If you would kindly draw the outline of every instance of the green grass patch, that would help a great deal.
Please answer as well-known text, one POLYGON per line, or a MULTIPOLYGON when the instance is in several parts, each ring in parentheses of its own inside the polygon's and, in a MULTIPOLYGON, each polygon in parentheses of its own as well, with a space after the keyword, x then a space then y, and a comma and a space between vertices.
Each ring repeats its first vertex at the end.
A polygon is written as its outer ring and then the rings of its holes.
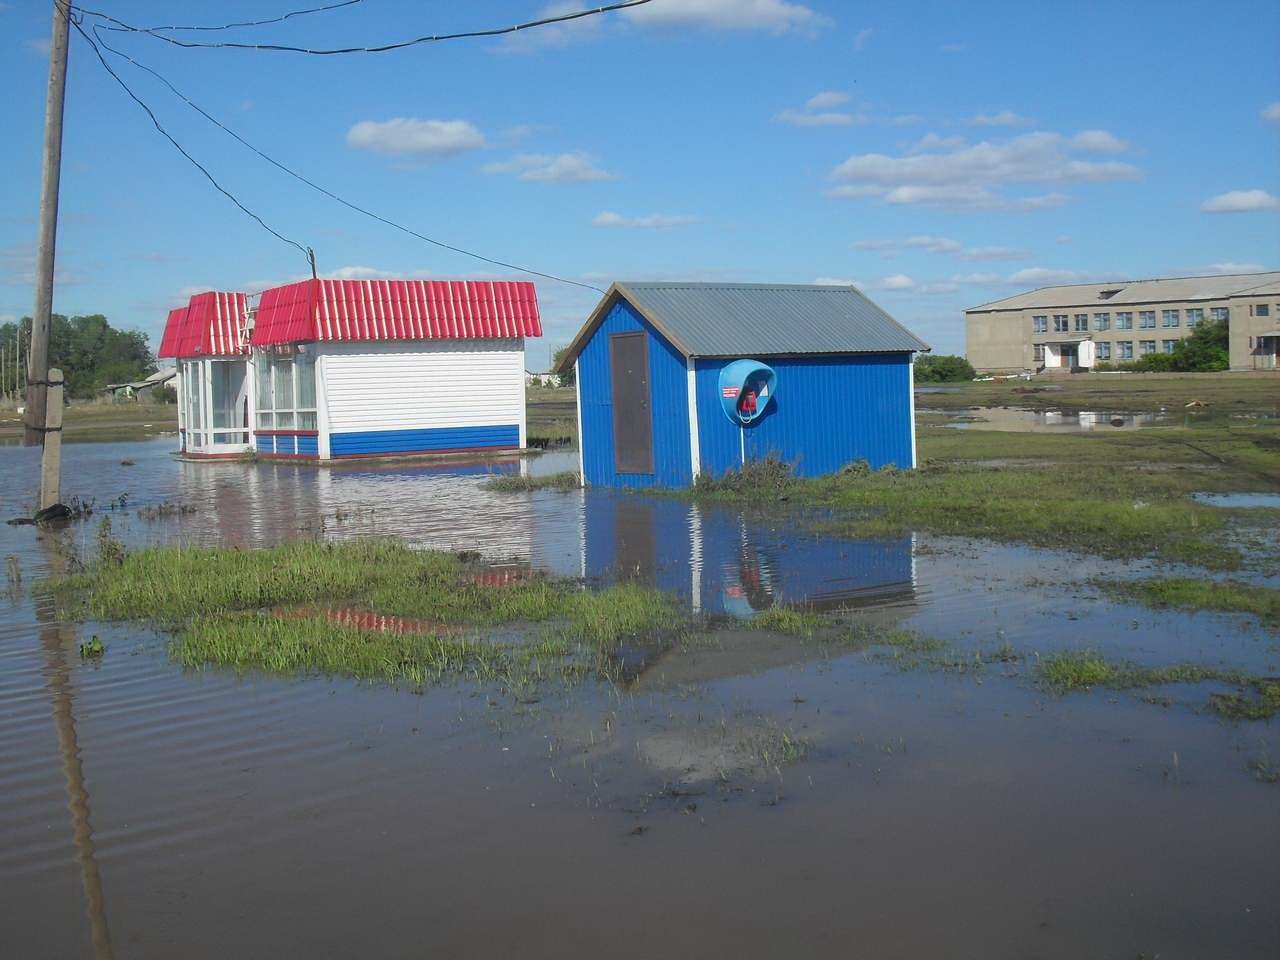
POLYGON ((1214 682, 1236 687, 1234 691, 1210 693, 1208 707, 1220 715, 1233 720, 1268 720, 1280 711, 1280 680, 1256 675, 1245 671, 1219 668, 1196 664, 1178 664, 1161 667, 1146 667, 1108 660, 1094 651, 1061 652, 1041 660, 1038 671, 1041 680, 1054 691, 1063 692, 1100 687, 1116 689, 1135 689, 1177 684, 1214 682))
POLYGON ((566 471, 542 476, 522 475, 500 475, 484 482, 482 488, 491 491, 513 493, 538 491, 547 489, 566 492, 580 488, 581 482, 579 474, 575 471, 566 471))
POLYGON ((1229 430, 1219 435, 1187 430, 1151 430, 1115 436, 1044 435, 934 429, 921 431, 922 466, 918 470, 872 469, 856 462, 834 475, 810 479, 796 479, 786 463, 770 458, 718 476, 701 475, 687 495, 698 501, 766 506, 780 501, 831 510, 823 529, 852 536, 889 536, 911 531, 1016 542, 1118 558, 1145 556, 1217 570, 1237 570, 1244 558, 1223 536, 1241 517, 1193 500, 1189 494, 1200 491, 1255 490, 1275 488, 1280 474, 1280 443, 1271 444, 1275 430, 1229 430))
POLYGON ((1110 594, 1132 600, 1150 607, 1198 611, 1241 613, 1255 616, 1269 626, 1280 627, 1280 590, 1270 587, 1229 581, 1225 582, 1192 578, 1162 578, 1132 581, 1097 581, 1099 587, 1110 594))
POLYGON ((830 621, 820 614, 788 607, 771 607, 755 615, 747 622, 748 626, 771 632, 799 636, 811 636, 830 621))
POLYGON ((313 672, 418 685, 457 674, 524 684, 552 676, 612 675, 610 659, 625 640, 648 642, 685 628, 687 617, 672 597, 639 585, 625 583, 589 592, 573 581, 526 573, 503 577, 466 555, 412 550, 399 541, 383 539, 335 543, 297 542, 260 550, 149 548, 127 553, 112 541, 87 571, 53 584, 68 613, 106 620, 152 620, 173 629, 172 655, 186 666, 206 664, 283 673, 313 672), (488 635, 501 625, 510 625, 503 640, 488 635))

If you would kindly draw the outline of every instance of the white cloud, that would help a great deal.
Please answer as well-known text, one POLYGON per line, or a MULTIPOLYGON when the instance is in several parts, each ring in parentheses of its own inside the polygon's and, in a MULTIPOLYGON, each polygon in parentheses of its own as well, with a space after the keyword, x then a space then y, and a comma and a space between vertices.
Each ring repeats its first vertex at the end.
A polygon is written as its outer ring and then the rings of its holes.
POLYGON ((849 94, 840 91, 828 90, 819 92, 808 99, 805 104, 805 109, 812 111, 838 106, 851 100, 849 94))
POLYGON ((856 249, 876 251, 888 256, 895 256, 907 250, 922 250, 940 255, 957 257, 961 259, 977 261, 1022 259, 1028 255, 1015 247, 1001 246, 967 247, 959 241, 950 238, 928 235, 916 235, 903 240, 861 240, 854 243, 856 249))
POLYGON ((652 0, 646 4, 621 11, 623 17, 638 24, 662 27, 700 27, 718 30, 762 30, 775 33, 812 31, 831 22, 805 5, 784 0, 652 0))
POLYGON ((1029 119, 1009 110, 1003 110, 994 114, 979 113, 967 121, 970 125, 981 126, 1025 126, 1031 123, 1029 119))
POLYGON ((775 115, 776 121, 799 126, 832 126, 849 125, 855 122, 855 117, 851 114, 840 112, 824 112, 814 113, 788 108, 775 115))
POLYGON ((903 114, 892 117, 889 122, 892 126, 904 126, 915 125, 923 122, 924 118, 917 114, 903 114))
POLYGON ((952 282, 959 284, 965 284, 981 286, 992 286, 1003 285, 1007 282, 1002 275, 994 273, 972 273, 968 274, 952 276, 952 282))
POLYGON ((910 276, 903 274, 894 274, 885 277, 875 282, 873 286, 877 289, 888 291, 902 291, 912 289, 916 287, 916 283, 910 276))
POLYGON ((964 145, 966 141, 964 137, 957 135, 945 137, 930 131, 914 143, 908 146, 907 151, 913 153, 944 149, 953 149, 964 145))
POLYGON ((819 92, 808 99, 802 109, 787 108, 774 116, 776 121, 799 126, 834 126, 865 122, 865 116, 845 111, 837 111, 829 109, 847 103, 851 98, 847 93, 829 90, 819 92))
POLYGON ((1072 155, 1078 148, 1062 134, 1036 131, 1001 141, 984 141, 968 146, 949 147, 923 153, 911 151, 897 157, 875 153, 851 156, 831 172, 838 184, 829 192, 835 196, 877 196, 891 204, 932 206, 953 209, 1032 210, 1061 206, 1069 198, 1058 192, 1013 197, 1004 191, 1014 185, 1101 182, 1137 179, 1142 172, 1134 165, 1114 160, 1084 160, 1072 155))
MULTIPOLYGON (((560 23, 544 25, 534 29, 523 30, 502 36, 500 43, 493 48, 496 52, 511 53, 531 53, 539 50, 561 48, 576 42, 598 39, 606 25, 604 16, 588 16, 560 23)), ((588 6, 580 0, 561 0, 544 6, 538 11, 537 18, 544 19, 585 10, 588 6)))
POLYGON ((1013 285, 1025 285, 1044 286, 1091 282, 1091 281, 1108 279, 1107 275, 1092 275, 1073 270, 1038 267, 1032 267, 1015 272, 1008 277, 1006 282, 1013 285))
POLYGON ((1234 274, 1246 274, 1266 272, 1267 268, 1262 264, 1247 262, 1222 262, 1208 265, 1202 272, 1227 275, 1234 274))
POLYGON ((860 52, 864 50, 873 34, 873 29, 869 28, 863 28, 858 31, 854 38, 853 44, 853 48, 856 52, 860 52))
POLYGON ((1280 122, 1280 101, 1269 103, 1261 112, 1262 118, 1269 121, 1280 122))
POLYGON ((1075 148, 1083 151, 1099 153, 1118 153, 1127 151, 1129 147, 1128 143, 1105 130, 1093 129, 1077 133, 1072 139, 1072 144, 1075 148))
POLYGON ((1263 189, 1229 191, 1210 198, 1201 203, 1201 211, 1213 213, 1233 213, 1263 211, 1280 208, 1280 199, 1263 189))
POLYGON ((614 175, 596 165, 592 158, 583 151, 557 154, 537 154, 525 153, 519 154, 506 161, 486 164, 482 171, 489 174, 513 173, 522 181, 565 183, 577 183, 615 179, 614 175))
POLYGON ((449 156, 485 146, 485 137, 470 121, 403 118, 395 118, 387 121, 361 121, 350 127, 346 138, 349 145, 379 153, 423 157, 449 156))
POLYGON ((46 58, 50 55, 51 47, 51 39, 46 37, 28 39, 23 41, 24 46, 38 55, 46 58))
POLYGON ((630 217, 611 211, 601 211, 592 220, 592 226, 651 229, 664 229, 701 223, 700 217, 690 215, 653 214, 642 216, 630 217))
POLYGON ((837 286, 859 286, 858 281, 852 279, 829 277, 817 277, 812 281, 814 285, 837 286))
POLYGON ((940 51, 944 53, 959 53, 967 51, 968 47, 965 43, 950 43, 942 44, 939 48, 940 51))
POLYGON ((323 273, 324 278, 329 279, 354 280, 359 279, 390 279, 403 275, 367 266, 351 265, 341 267, 331 271, 327 271, 323 273))

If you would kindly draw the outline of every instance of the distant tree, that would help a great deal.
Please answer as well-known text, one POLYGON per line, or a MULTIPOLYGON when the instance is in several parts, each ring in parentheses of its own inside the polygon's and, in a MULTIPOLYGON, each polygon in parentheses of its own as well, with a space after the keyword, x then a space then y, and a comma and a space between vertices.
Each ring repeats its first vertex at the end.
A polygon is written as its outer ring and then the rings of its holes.
POLYGON ((156 403, 173 404, 177 402, 177 391, 172 385, 166 383, 153 388, 151 392, 151 400, 156 403))
POLYGON ((916 382, 961 382, 975 379, 976 372, 972 365, 963 356, 922 354, 916 358, 914 365, 916 382))
MULTIPOLYGON (((61 368, 65 377, 67 394, 70 398, 89 398, 106 384, 141 380, 156 370, 156 360, 149 347, 146 335, 138 331, 123 331, 112 328, 104 315, 66 316, 54 314, 51 319, 48 360, 49 366, 61 368)), ((0 341, 13 345, 20 333, 24 352, 30 340, 31 319, 25 316, 18 324, 8 323, 0 327, 0 341)))
MULTIPOLYGON (((573 366, 569 366, 561 375, 561 386, 575 386, 575 372, 573 366)), ((552 370, 556 369, 570 348, 566 345, 561 347, 554 351, 552 358, 552 370)))

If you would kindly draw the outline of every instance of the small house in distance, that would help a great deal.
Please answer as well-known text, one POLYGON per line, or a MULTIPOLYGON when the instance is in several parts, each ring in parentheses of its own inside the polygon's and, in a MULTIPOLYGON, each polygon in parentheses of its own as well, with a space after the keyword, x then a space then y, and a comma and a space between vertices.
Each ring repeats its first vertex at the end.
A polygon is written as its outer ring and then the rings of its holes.
POLYGON ((885 465, 916 466, 912 356, 930 348, 852 286, 715 283, 618 282, 610 287, 564 355, 556 372, 577 371, 581 476, 589 486, 688 486, 701 472, 717 475, 772 455, 790 463, 799 476, 817 476, 862 459, 876 469, 885 465))

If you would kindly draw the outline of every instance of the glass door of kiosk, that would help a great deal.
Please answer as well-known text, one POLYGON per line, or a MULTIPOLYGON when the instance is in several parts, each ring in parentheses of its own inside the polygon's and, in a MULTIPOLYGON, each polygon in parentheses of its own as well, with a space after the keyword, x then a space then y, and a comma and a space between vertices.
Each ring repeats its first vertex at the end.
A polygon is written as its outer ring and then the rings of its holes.
POLYGON ((183 361, 182 368, 183 451, 199 455, 222 455, 242 453, 249 449, 247 378, 247 362, 242 359, 202 359, 183 361))

